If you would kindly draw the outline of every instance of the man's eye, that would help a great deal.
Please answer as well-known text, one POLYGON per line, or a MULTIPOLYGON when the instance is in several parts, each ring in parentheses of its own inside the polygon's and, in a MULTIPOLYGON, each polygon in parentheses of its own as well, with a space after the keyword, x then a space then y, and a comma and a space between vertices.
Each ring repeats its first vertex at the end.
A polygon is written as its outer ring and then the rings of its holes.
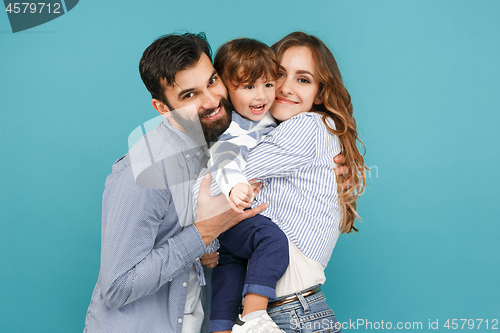
POLYGON ((210 86, 217 82, 217 77, 212 77, 209 82, 208 85, 209 86, 210 86))
POLYGON ((182 97, 184 98, 182 99, 188 99, 193 97, 194 95, 194 93, 190 92, 192 93, 188 93, 182 97))

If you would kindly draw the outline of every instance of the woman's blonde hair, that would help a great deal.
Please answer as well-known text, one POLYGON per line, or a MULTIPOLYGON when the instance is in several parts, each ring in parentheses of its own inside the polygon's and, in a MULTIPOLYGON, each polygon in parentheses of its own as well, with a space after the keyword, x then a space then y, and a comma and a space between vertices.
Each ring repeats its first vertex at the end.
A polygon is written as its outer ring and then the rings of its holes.
POLYGON ((366 184, 366 172, 367 168, 364 163, 363 155, 359 151, 356 145, 357 140, 364 146, 357 134, 356 122, 353 116, 353 108, 350 95, 344 85, 335 59, 332 53, 319 38, 302 32, 293 32, 274 44, 272 48, 276 54, 278 61, 282 59, 283 55, 287 49, 297 46, 304 46, 309 48, 313 56, 315 67, 315 75, 319 82, 318 97, 324 102, 318 105, 314 104, 311 111, 322 114, 324 123, 328 130, 339 137, 342 149, 341 154, 345 157, 348 173, 344 176, 338 177, 337 182, 338 191, 343 215, 343 219, 340 227, 341 233, 349 233, 357 230, 354 226, 355 219, 359 217, 356 211, 356 201, 363 191, 366 184), (342 183, 346 178, 351 178, 355 185, 346 190, 342 190, 342 183), (336 129, 328 125, 328 118, 334 121, 336 129))

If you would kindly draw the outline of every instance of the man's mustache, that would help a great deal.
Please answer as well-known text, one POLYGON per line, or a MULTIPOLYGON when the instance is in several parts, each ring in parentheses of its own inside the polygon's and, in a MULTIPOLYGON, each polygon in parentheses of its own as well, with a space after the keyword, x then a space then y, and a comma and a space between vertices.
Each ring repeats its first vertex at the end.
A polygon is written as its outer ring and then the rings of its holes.
POLYGON ((200 114, 199 113, 199 118, 202 118, 207 116, 214 112, 217 108, 224 107, 226 110, 227 113, 231 105, 229 101, 226 99, 224 98, 223 97, 216 108, 202 110, 204 111, 200 114))

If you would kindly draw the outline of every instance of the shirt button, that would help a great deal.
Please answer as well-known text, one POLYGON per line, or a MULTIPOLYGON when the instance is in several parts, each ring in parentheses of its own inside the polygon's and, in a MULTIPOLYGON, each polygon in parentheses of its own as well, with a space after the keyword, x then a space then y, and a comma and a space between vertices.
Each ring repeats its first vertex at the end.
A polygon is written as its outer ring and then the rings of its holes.
POLYGON ((169 282, 173 281, 171 280, 173 279, 169 279, 169 282))
POLYGON ((201 258, 196 258, 195 261, 199 261, 200 259, 201 258))
POLYGON ((181 318, 180 319, 179 317, 178 322, 180 325, 183 321, 183 319, 181 318))
POLYGON ((201 154, 198 150, 195 155, 197 156, 201 156, 199 155, 201 154))
POLYGON ((187 159, 189 159, 191 157, 190 154, 186 154, 185 157, 187 159))
POLYGON ((187 285, 187 282, 183 282, 183 287, 187 287, 188 283, 187 285))

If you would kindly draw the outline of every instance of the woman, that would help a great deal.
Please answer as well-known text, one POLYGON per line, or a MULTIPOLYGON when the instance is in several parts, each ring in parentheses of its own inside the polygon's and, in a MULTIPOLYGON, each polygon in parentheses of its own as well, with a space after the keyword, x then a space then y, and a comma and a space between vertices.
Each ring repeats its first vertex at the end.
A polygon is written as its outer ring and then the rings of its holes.
MULTIPOLYGON (((261 214, 269 218, 281 228, 289 240, 290 265, 276 286, 277 301, 270 302, 267 311, 271 318, 263 311, 255 311, 237 321, 231 332, 249 332, 258 328, 263 332, 279 332, 274 323, 287 332, 336 332, 340 330, 333 312, 328 306, 319 288, 325 281, 324 269, 328 262, 340 232, 354 231, 355 203, 365 184, 363 159, 356 146, 357 134, 349 95, 343 84, 335 59, 329 50, 318 38, 299 32, 294 32, 272 46, 281 65, 280 76, 276 83, 276 97, 270 112, 281 124, 264 138, 250 153, 245 172, 247 179, 259 178, 264 186, 252 205, 269 203, 269 208, 261 214), (339 154, 344 155, 347 168, 347 176, 360 186, 344 191, 338 186, 334 170, 334 157, 339 154)), ((226 269, 242 272, 246 270, 247 261, 242 257, 230 256, 221 249, 221 263, 226 269)), ((244 227, 244 222, 235 228, 244 227)))
POLYGON ((356 201, 365 187, 365 163, 356 145, 357 133, 350 96, 343 84, 339 69, 331 52, 318 38, 301 32, 294 32, 272 45, 281 66, 280 78, 276 83, 276 98, 271 110, 272 115, 282 123, 251 151, 246 171, 247 179, 259 177, 264 185, 254 204, 269 203, 269 208, 262 213, 274 221, 289 236, 290 266, 276 286, 277 301, 269 303, 268 314, 279 327, 287 332, 317 332, 336 332, 341 330, 319 287, 325 280, 324 269, 328 262, 340 232, 347 233, 358 230, 354 227, 356 201), (345 157, 347 176, 357 185, 343 192, 335 176, 333 158, 340 153, 345 157), (269 172, 262 176, 262 170, 268 167, 269 172))

